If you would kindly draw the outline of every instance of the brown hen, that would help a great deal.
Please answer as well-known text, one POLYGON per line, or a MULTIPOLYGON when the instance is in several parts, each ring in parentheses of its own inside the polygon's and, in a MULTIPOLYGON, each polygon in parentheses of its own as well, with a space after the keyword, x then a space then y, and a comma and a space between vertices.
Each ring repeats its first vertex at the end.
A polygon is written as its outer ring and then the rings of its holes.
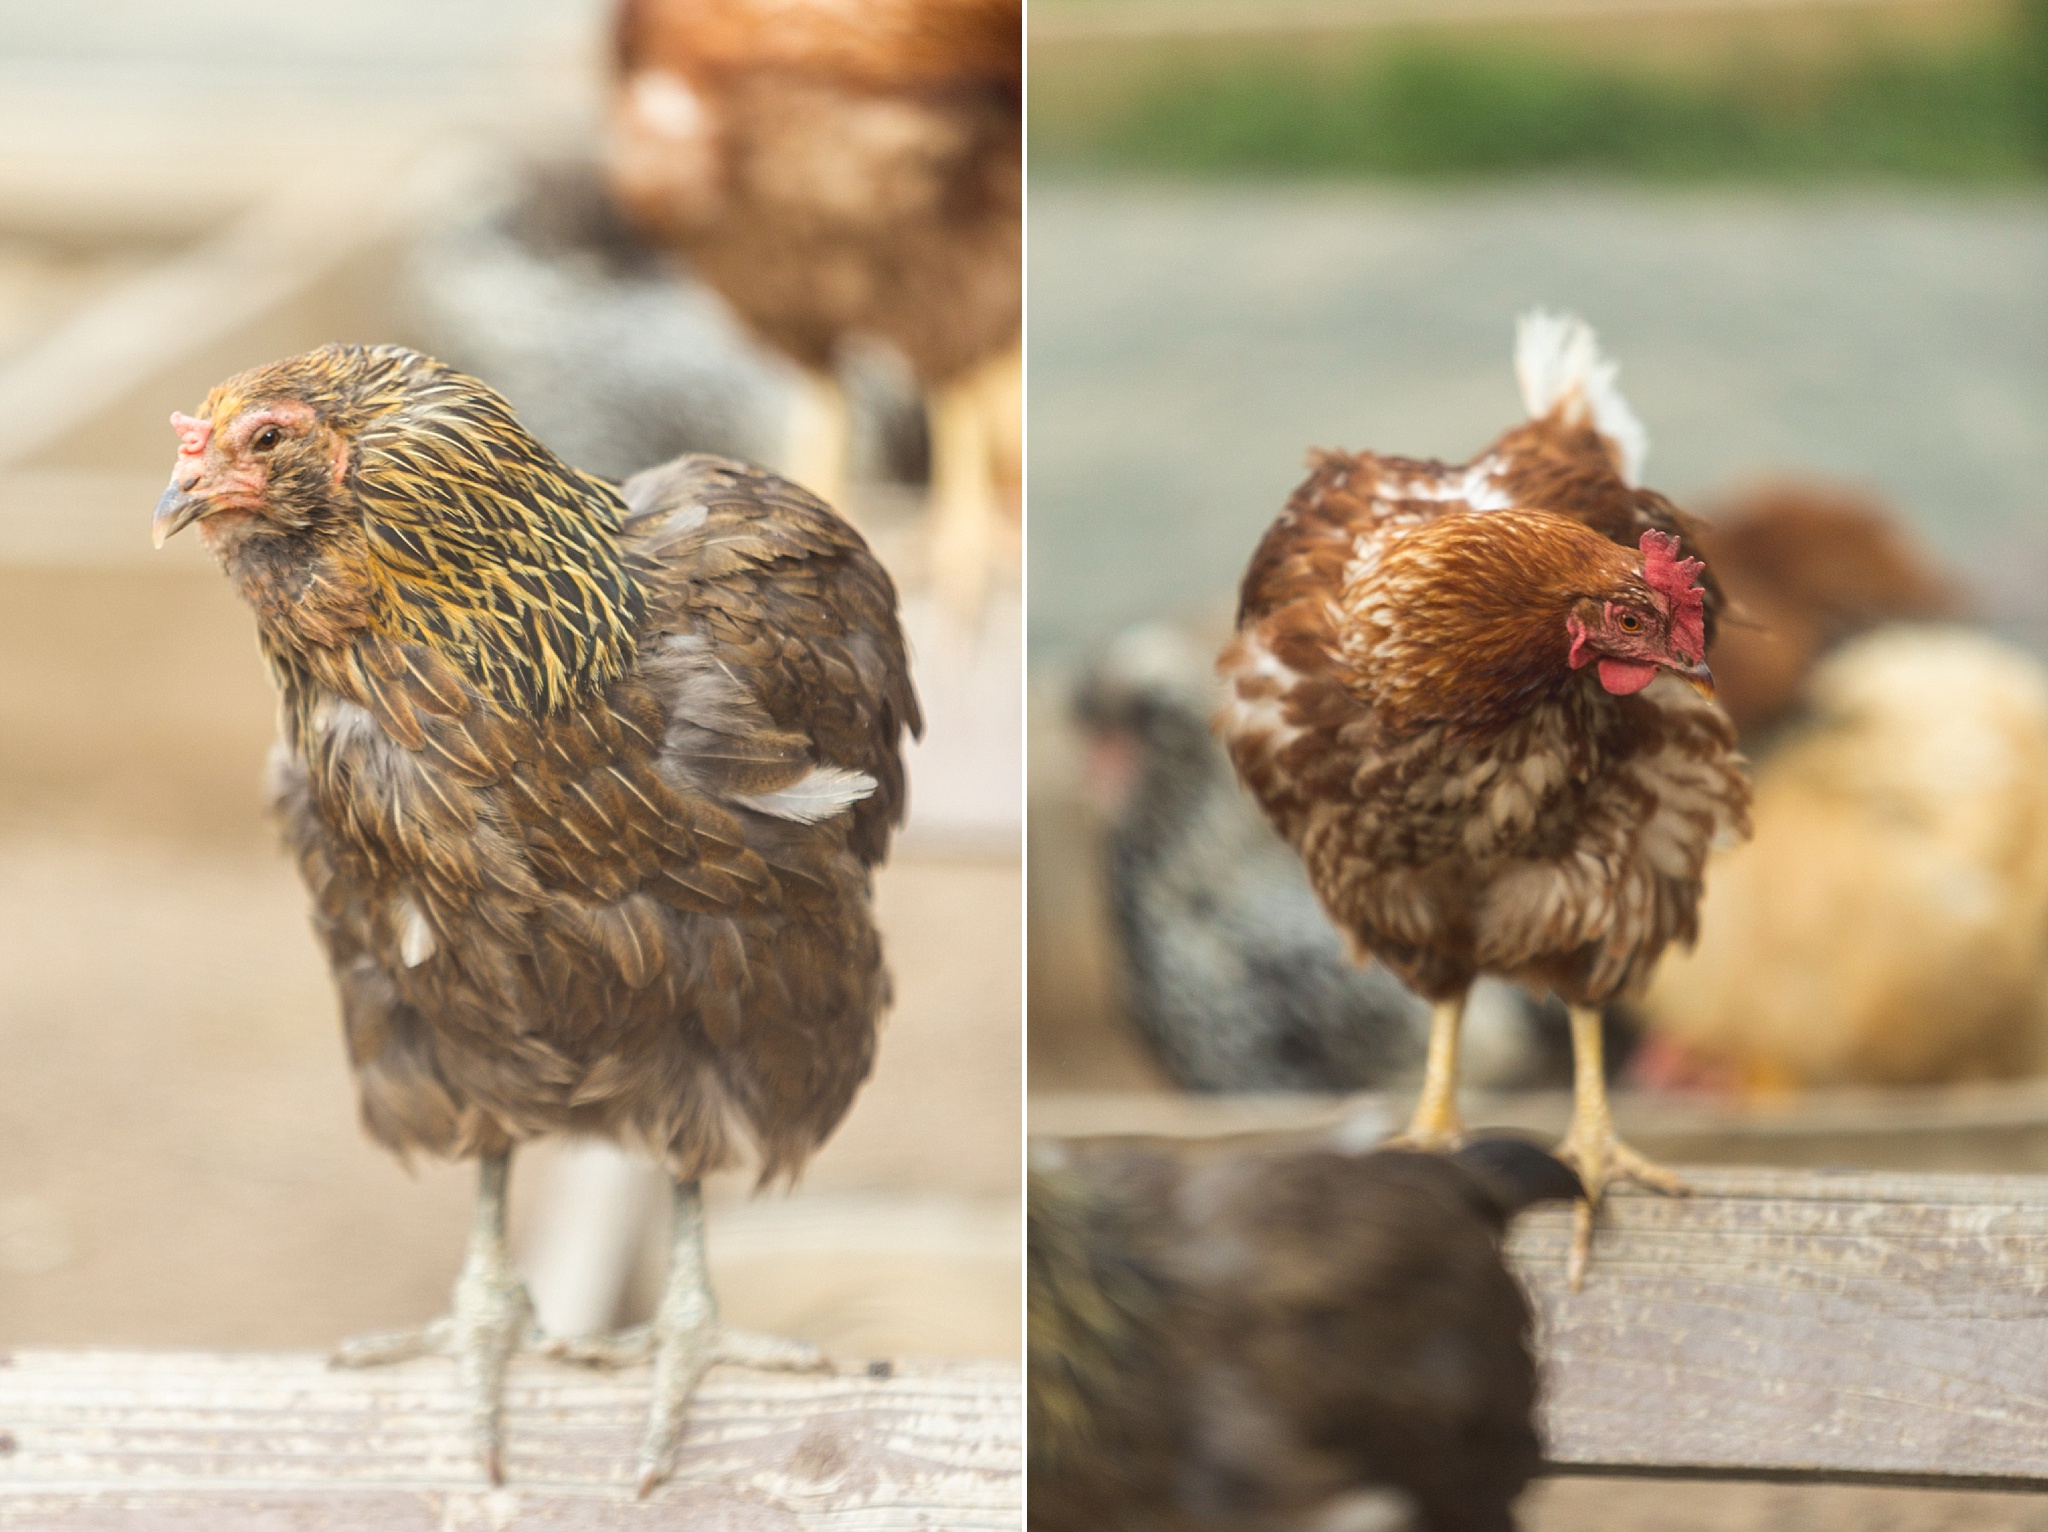
POLYGON ((888 986, 871 908, 870 875, 904 809, 901 734, 921 729, 889 579, 846 523, 795 485, 727 460, 686 456, 614 488, 565 464, 524 431, 499 394, 425 356, 397 347, 331 346, 232 377, 177 426, 182 449, 153 523, 158 543, 192 522, 250 606, 283 703, 271 787, 333 969, 366 1130, 391 1150, 483 1159, 478 1221, 450 1320, 343 1349, 358 1364, 446 1350, 462 1359, 487 1470, 498 1479, 505 1360, 530 1337, 531 1308, 505 1257, 504 1186, 511 1149, 544 1132, 595 1133, 651 1152, 675 1179, 675 1245, 668 1285, 653 1327, 579 1353, 589 1360, 654 1359, 656 1392, 639 1469, 643 1494, 664 1472, 696 1380, 714 1361, 819 1366, 810 1348, 722 1329, 704 1277, 699 1179, 753 1151, 764 1179, 793 1174, 839 1122, 869 1069, 888 986))
POLYGON ((839 343, 852 335, 883 339, 904 355, 927 396, 932 450, 934 573, 962 607, 977 601, 994 550, 999 478, 1014 468, 1022 265, 1021 0, 626 0, 619 12, 608 172, 619 203, 644 231, 679 250, 760 335, 804 367, 810 379, 789 472, 839 504, 846 471, 847 407, 830 374, 839 343))
POLYGON ((1481 973, 1556 993, 1571 1009, 1576 1070, 1575 1115, 1561 1151, 1587 1186, 1571 1264, 1582 1279, 1594 1205, 1617 1175, 1675 1191, 1679 1183, 1617 1140, 1605 1100, 1599 1006, 1640 988, 1667 943, 1692 940, 1709 846, 1746 828, 1748 790, 1729 720, 1713 702, 1704 657, 1717 593, 1699 561, 1681 556, 1692 524, 1663 497, 1635 485, 1644 437, 1583 323, 1536 314, 1523 322, 1516 360, 1530 417, 1465 466, 1366 454, 1324 453, 1259 546, 1242 587, 1238 633, 1219 662, 1232 691, 1217 721, 1242 778, 1304 860, 1322 903, 1360 952, 1383 961, 1434 1005, 1429 1064, 1408 1141, 1429 1147, 1456 1139, 1457 1034, 1467 991, 1481 973))

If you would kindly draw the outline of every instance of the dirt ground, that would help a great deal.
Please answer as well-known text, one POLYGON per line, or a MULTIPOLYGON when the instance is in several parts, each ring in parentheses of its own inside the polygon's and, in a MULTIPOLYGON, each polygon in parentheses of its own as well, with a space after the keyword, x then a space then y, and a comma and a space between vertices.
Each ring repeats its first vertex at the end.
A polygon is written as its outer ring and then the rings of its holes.
MULTIPOLYGON (((359 1135, 326 972, 307 926, 303 895, 257 811, 257 781, 274 707, 246 614, 211 569, 0 571, 0 1202, 0 1343, 322 1347, 343 1334, 421 1319, 444 1307, 468 1223, 469 1170, 422 1164, 412 1176, 359 1135)), ((734 1322, 810 1337, 845 1355, 1016 1355, 1019 1336, 1020 867, 1014 857, 930 854, 900 858, 879 880, 882 919, 899 987, 877 1074, 792 1199, 746 1203, 740 1183, 712 1188, 713 1277, 734 1322)), ((535 1223, 553 1171, 541 1149, 515 1165, 514 1239, 535 1223)))

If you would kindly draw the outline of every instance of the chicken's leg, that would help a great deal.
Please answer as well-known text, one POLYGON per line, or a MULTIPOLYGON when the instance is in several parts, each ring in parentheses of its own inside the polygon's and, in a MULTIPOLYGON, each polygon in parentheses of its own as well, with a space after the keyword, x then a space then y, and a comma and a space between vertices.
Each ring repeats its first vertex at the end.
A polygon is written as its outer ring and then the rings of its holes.
POLYGON ((993 445, 976 381, 971 378, 939 387, 927 399, 930 446, 930 567, 933 586, 948 611, 971 631, 978 618, 995 556, 998 508, 992 456, 993 445))
POLYGON ((481 1160, 475 1220, 467 1255, 454 1289, 453 1313, 418 1328, 361 1337, 343 1343, 332 1356, 334 1366, 362 1367, 402 1361, 425 1355, 452 1355, 457 1359, 471 1403, 474 1433, 482 1463, 493 1485, 503 1483, 502 1424, 503 1384, 509 1357, 535 1339, 530 1298, 510 1265, 506 1239, 506 1193, 510 1152, 481 1160))
POLYGON ((931 392, 926 401, 930 444, 930 565, 932 584, 947 609, 971 632, 977 630, 983 603, 998 565, 1007 557, 1014 524, 1004 513, 1006 475, 1021 468, 1021 349, 1013 347, 931 392))
POLYGON ((1576 1205, 1573 1242, 1568 1261, 1569 1285, 1574 1292, 1582 1286, 1589 1257, 1594 1216, 1610 1181, 1630 1180, 1667 1194, 1682 1194, 1689 1189, 1677 1175, 1623 1144, 1615 1134, 1605 1083, 1601 1015, 1597 1007, 1573 1006, 1570 1011, 1575 1067, 1574 1108, 1570 1128, 1555 1153, 1578 1171, 1587 1198, 1576 1205))
POLYGON ((811 491, 849 521, 855 520, 848 503, 852 427, 850 408, 843 388, 831 373, 804 371, 791 403, 782 471, 783 476, 811 491))
POLYGON ((554 1343, 548 1351, 559 1359, 599 1366, 621 1366, 654 1361, 653 1395, 638 1465, 637 1493, 644 1499, 666 1476, 684 1425, 687 1404, 703 1375, 713 1364, 728 1363, 769 1370, 830 1371, 830 1364, 816 1348, 802 1342, 730 1329, 719 1322, 706 1267, 702 1203, 699 1185, 691 1181, 675 1186, 671 1263, 664 1292, 653 1321, 608 1338, 554 1343))
POLYGON ((1460 1036, 1466 997, 1437 1002, 1432 1009, 1430 1038, 1421 1093, 1408 1129, 1392 1141, 1396 1146, 1432 1150, 1449 1147, 1462 1137, 1464 1130, 1456 1105, 1460 1036))

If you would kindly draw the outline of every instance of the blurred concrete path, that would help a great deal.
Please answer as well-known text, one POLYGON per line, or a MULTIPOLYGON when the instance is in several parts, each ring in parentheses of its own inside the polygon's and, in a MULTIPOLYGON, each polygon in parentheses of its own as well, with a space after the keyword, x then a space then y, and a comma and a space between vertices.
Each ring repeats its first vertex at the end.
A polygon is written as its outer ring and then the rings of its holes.
POLYGON ((1652 438, 1648 481, 1685 502, 1763 473, 1787 470, 1852 478, 1886 493, 1975 580, 2006 631, 2048 653, 2048 199, 2036 196, 1598 189, 1560 185, 1430 192, 1339 186, 1164 188, 1139 184, 1039 185, 1031 204, 1031 644, 1034 660, 1069 652, 1142 615, 1229 598, 1253 544, 1298 477, 1304 448, 1320 444, 1465 458, 1520 412, 1509 361, 1514 315, 1535 304, 1576 309, 1597 327, 1652 438))

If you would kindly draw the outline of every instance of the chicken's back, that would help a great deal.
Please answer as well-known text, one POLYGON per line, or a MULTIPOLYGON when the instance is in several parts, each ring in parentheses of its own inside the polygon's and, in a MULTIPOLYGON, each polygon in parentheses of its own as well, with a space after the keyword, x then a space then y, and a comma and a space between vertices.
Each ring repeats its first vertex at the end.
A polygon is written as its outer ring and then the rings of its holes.
POLYGON ((897 347, 926 386, 952 381, 1015 341, 1021 319, 1021 5, 1015 0, 892 0, 856 8, 821 0, 790 5, 751 0, 635 0, 622 12, 607 170, 615 196, 641 230, 679 250, 763 338, 808 367, 827 369, 840 342, 851 334, 878 337, 897 347))
POLYGON ((615 61, 622 74, 645 68, 667 68, 699 80, 772 70, 830 80, 875 91, 908 92, 984 83, 1021 89, 1020 0, 864 0, 856 6, 841 0, 624 0, 614 30, 615 61))

